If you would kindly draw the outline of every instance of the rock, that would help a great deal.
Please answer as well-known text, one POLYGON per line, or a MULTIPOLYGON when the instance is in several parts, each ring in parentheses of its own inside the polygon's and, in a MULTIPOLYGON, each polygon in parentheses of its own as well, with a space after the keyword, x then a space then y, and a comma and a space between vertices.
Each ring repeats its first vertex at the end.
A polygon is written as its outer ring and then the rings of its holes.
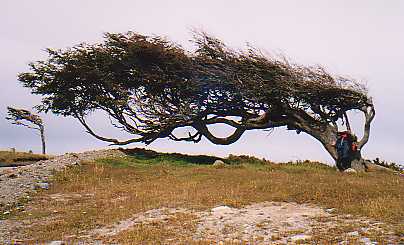
POLYGON ((61 245, 66 244, 62 241, 51 241, 51 242, 47 244, 49 245, 61 245))
POLYGON ((69 153, 68 155, 75 158, 79 158, 78 154, 76 153, 69 153))
POLYGON ((352 168, 349 168, 347 169, 343 172, 350 173, 357 173, 357 171, 356 170, 352 168))
POLYGON ((377 243, 372 242, 369 238, 365 237, 363 239, 362 237, 359 241, 364 244, 366 245, 370 245, 377 244, 377 243))
POLYGON ((213 167, 218 168, 223 168, 227 165, 221 160, 217 160, 213 163, 213 167))
POLYGON ((301 241, 310 240, 311 238, 311 236, 303 234, 297 234, 299 235, 295 235, 290 238, 291 241, 293 242, 297 242, 301 241))
POLYGON ((49 184, 45 182, 41 183, 39 183, 35 184, 35 189, 47 189, 45 190, 49 189, 49 184))
POLYGON ((77 166, 81 165, 79 161, 75 161, 70 164, 76 166, 77 166))
POLYGON ((354 159, 351 163, 351 168, 357 171, 358 172, 364 172, 366 171, 366 167, 364 167, 368 165, 368 164, 366 160, 362 159, 354 159))
POLYGON ((366 161, 370 163, 367 164, 368 170, 366 170, 372 172, 379 171, 391 173, 395 173, 396 172, 392 169, 385 167, 372 163, 368 161, 366 161))
POLYGON ((212 208, 211 211, 214 212, 224 212, 231 211, 231 208, 227 206, 217 206, 219 207, 212 208))
POLYGON ((331 213, 335 211, 337 209, 335 208, 331 208, 324 210, 329 213, 331 213))
POLYGON ((18 176, 14 173, 13 173, 9 175, 8 174, 8 178, 15 178, 18 176))
POLYGON ((359 236, 359 232, 358 231, 355 231, 347 233, 348 236, 359 236))

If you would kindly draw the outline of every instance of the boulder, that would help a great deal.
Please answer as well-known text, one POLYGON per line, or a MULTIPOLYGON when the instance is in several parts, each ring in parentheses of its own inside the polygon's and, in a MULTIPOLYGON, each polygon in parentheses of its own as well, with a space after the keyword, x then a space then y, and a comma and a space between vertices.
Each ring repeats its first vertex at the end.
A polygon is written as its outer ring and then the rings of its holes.
POLYGON ((221 160, 217 160, 213 163, 213 167, 218 168, 223 168, 227 165, 221 160))
MULTIPOLYGON (((381 171, 393 173, 397 171, 392 170, 392 169, 375 164, 368 160, 364 159, 356 159, 351 162, 351 169, 355 170, 357 172, 363 172, 368 171, 372 172, 377 171, 381 171)), ((347 170, 343 171, 346 172, 346 171, 347 170)))
POLYGON ((357 172, 364 172, 366 171, 366 167, 370 162, 366 160, 362 159, 354 159, 351 163, 351 169, 355 170, 357 172))
POLYGON ((344 170, 344 172, 349 173, 357 173, 357 171, 356 170, 352 168, 347 168, 349 169, 344 170))

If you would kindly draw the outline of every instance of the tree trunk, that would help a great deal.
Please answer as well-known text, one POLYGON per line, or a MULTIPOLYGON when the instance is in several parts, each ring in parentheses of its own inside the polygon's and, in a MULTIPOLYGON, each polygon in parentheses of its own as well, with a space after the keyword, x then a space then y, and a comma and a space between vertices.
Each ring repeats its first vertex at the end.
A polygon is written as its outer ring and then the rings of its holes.
MULTIPOLYGON (((322 143, 322 144, 326 150, 334 160, 336 165, 338 157, 335 145, 338 131, 338 127, 336 123, 332 124, 324 124, 320 123, 313 118, 305 112, 299 111, 292 114, 293 121, 288 126, 288 127, 300 129, 302 131, 310 135, 322 143)), ((351 159, 351 167, 357 171, 365 171, 367 168, 367 161, 363 159, 360 152, 363 147, 368 141, 370 133, 370 125, 375 116, 375 110, 370 100, 369 104, 359 109, 364 113, 365 119, 364 130, 364 134, 362 138, 358 143, 358 152, 351 159)), ((348 130, 350 131, 349 119, 346 113, 344 113, 345 121, 348 130)))
MULTIPOLYGON (((334 160, 336 167, 337 165, 337 161, 338 157, 335 145, 337 133, 337 129, 333 126, 329 126, 326 130, 322 131, 314 130, 310 131, 306 130, 306 134, 307 133, 321 142, 323 146, 330 155, 334 160)), ((354 155, 351 161, 351 168, 356 170, 358 172, 362 172, 367 170, 367 160, 363 159, 360 153, 360 149, 359 148, 355 157, 354 155)))
POLYGON ((45 156, 46 152, 46 146, 45 141, 44 128, 42 125, 40 128, 40 133, 42 145, 42 154, 44 154, 45 156))

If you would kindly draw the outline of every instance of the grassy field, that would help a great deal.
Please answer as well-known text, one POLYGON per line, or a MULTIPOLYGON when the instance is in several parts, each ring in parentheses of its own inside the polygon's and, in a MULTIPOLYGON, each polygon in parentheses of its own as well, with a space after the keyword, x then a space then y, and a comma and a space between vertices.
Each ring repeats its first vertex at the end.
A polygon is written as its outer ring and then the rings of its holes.
MULTIPOLYGON (((102 159, 95 162, 87 162, 59 173, 55 177, 50 189, 34 197, 24 212, 17 214, 16 219, 31 220, 35 225, 30 226, 26 232, 32 241, 43 240, 58 240, 63 236, 73 233, 72 240, 84 230, 88 230, 125 219, 136 213, 160 207, 182 207, 203 210, 220 205, 228 205, 234 207, 241 207, 248 204, 266 201, 278 201, 316 204, 328 208, 336 208, 337 213, 363 216, 385 222, 399 235, 404 235, 404 178, 390 173, 375 172, 359 174, 343 174, 328 166, 318 163, 307 162, 283 164, 275 164, 254 158, 232 156, 224 160, 231 165, 217 168, 207 164, 217 158, 204 156, 187 156, 176 154, 160 154, 152 152, 132 151, 128 157, 109 159, 102 159), (65 203, 55 200, 54 196, 61 196, 67 198, 65 203), (35 223, 36 220, 47 220, 47 222, 35 223)), ((110 238, 109 242, 136 243, 174 238, 181 241, 186 238, 186 232, 181 233, 157 223, 150 226, 140 226, 110 238)), ((196 227, 189 215, 180 215, 169 221, 176 229, 191 232, 196 227)))
POLYGON ((13 163, 22 162, 35 161, 44 160, 48 159, 48 156, 40 154, 35 154, 23 152, 2 151, 0 151, 0 152, 0 163, 13 163))

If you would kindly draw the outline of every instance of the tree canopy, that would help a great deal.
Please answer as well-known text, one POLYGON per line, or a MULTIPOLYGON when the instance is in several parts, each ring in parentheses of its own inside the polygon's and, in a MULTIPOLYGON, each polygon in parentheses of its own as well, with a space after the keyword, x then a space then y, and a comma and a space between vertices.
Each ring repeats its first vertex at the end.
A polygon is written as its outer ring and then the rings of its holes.
POLYGON ((162 37, 156 36, 147 36, 131 32, 126 33, 106 33, 104 42, 96 44, 82 44, 63 50, 47 49, 49 56, 46 60, 38 61, 30 64, 31 71, 19 74, 19 80, 34 93, 44 96, 38 110, 77 118, 90 134, 101 140, 118 145, 140 142, 148 144, 159 138, 169 138, 173 140, 199 142, 203 136, 215 144, 230 144, 236 142, 245 131, 285 126, 290 130, 307 133, 320 141, 335 159, 331 145, 338 130, 337 120, 347 121, 346 111, 361 110, 365 115, 364 136, 359 143, 360 149, 368 141, 371 122, 375 114, 372 101, 365 87, 351 79, 339 76, 333 76, 320 66, 313 67, 294 64, 283 58, 269 57, 251 46, 244 51, 236 51, 229 48, 220 40, 205 33, 195 33, 193 40, 196 49, 191 52, 162 37), (86 121, 86 115, 99 109, 109 115, 114 126, 134 136, 125 141, 106 137, 94 131, 86 121), (236 129, 229 137, 221 138, 217 137, 210 132, 208 126, 215 124, 226 124, 236 129), (177 137, 173 132, 176 128, 193 127, 196 131, 185 137, 177 137))

